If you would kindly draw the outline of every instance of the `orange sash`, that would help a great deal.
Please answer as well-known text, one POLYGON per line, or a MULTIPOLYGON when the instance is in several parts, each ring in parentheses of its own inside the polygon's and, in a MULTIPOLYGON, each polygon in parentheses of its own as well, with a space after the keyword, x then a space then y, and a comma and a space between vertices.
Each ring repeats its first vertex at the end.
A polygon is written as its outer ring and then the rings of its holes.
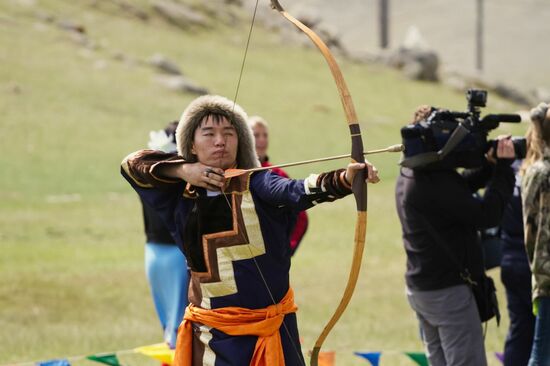
POLYGON ((233 336, 250 335, 258 336, 250 366, 285 366, 281 339, 279 331, 285 315, 297 311, 297 307, 294 303, 293 291, 290 287, 287 293, 280 303, 261 309, 251 309, 236 307, 227 307, 216 309, 203 309, 190 304, 186 309, 184 319, 179 328, 174 362, 173 366, 192 366, 192 347, 193 337, 192 322, 197 322, 216 329, 233 336))

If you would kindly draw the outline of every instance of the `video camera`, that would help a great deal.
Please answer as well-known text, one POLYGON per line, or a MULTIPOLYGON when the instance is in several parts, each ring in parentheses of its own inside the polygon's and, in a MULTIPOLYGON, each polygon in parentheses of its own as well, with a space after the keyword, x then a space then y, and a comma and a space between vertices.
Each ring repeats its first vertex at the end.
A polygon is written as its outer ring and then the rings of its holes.
MULTIPOLYGON (((521 123, 521 117, 516 114, 489 114, 480 119, 480 108, 486 106, 487 96, 487 91, 475 89, 469 89, 466 94, 468 105, 468 112, 457 112, 431 107, 428 116, 417 122, 406 126, 401 129, 402 140, 405 147, 404 156, 400 163, 401 166, 412 168, 430 167, 467 168, 473 168, 481 166, 485 159, 485 154, 492 146, 496 152, 497 140, 487 140, 488 133, 499 126, 500 122, 513 123, 521 123)), ((516 158, 524 158, 526 151, 526 142, 524 138, 514 136, 513 140, 516 158)))

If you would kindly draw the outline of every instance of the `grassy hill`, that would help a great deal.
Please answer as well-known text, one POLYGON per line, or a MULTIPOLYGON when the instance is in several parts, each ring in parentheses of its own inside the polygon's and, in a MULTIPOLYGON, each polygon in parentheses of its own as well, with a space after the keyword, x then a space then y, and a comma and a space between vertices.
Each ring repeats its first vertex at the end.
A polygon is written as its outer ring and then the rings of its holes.
MULTIPOLYGON (((119 175, 119 162, 130 152, 145 147, 149 131, 162 128, 169 120, 177 119, 193 95, 169 91, 153 81, 157 73, 144 61, 159 51, 178 63, 185 74, 214 93, 234 97, 251 14, 236 13, 238 21, 211 19, 208 26, 183 31, 158 17, 145 0, 132 2, 149 14, 146 22, 124 12, 111 1, 11 0, 0 3, 0 143, 2 147, 0 188, 0 364, 127 349, 161 341, 161 334, 143 271, 143 237, 140 207, 136 195, 119 175), (69 20, 85 28, 86 39, 59 26, 59 22, 69 20)), ((271 155, 274 162, 284 162, 345 153, 349 148, 347 129, 333 82, 318 51, 282 44, 271 31, 255 27, 238 101, 250 114, 262 114, 271 124, 271 155)), ((394 204, 393 187, 398 170, 396 154, 371 157, 381 172, 383 182, 369 188, 369 226, 363 271, 350 307, 326 342, 326 349, 337 350, 337 365, 366 364, 352 354, 360 350, 389 351, 383 362, 401 366, 412 363, 397 352, 421 350, 416 321, 403 293, 405 261, 394 204)), ((294 260, 292 274, 304 351, 309 350, 341 295, 351 257, 355 213, 352 198, 310 211, 310 228, 294 260)), ((397 73, 375 65, 359 65, 340 60, 364 128, 366 148, 377 148, 399 142, 399 131, 417 105, 428 103, 460 110, 465 108, 464 96, 435 84, 410 82, 397 73)), ((507 321, 500 328, 490 325, 486 341, 488 351, 501 351, 507 321)), ((342 162, 296 168, 288 172, 296 177, 346 164, 342 162)), ((514 112, 514 105, 490 97, 489 112, 514 112)), ((505 126, 503 131, 523 134, 522 126, 505 126)), ((147 359, 127 357, 128 364, 148 364, 147 359)), ((505 303, 500 290, 502 311, 505 303)))

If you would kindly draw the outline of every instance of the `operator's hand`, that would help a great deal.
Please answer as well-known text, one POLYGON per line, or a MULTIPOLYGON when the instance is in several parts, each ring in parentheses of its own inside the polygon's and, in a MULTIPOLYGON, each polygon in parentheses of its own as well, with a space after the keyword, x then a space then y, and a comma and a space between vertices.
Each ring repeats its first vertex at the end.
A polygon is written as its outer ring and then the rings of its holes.
POLYGON ((498 140, 497 153, 497 158, 502 159, 514 159, 515 157, 515 151, 513 143, 511 136, 507 135, 509 136, 499 136, 498 140))
POLYGON ((182 179, 194 186, 205 188, 212 191, 219 191, 224 187, 225 181, 224 172, 221 168, 211 167, 205 165, 199 162, 196 163, 182 164, 177 175, 182 179))
MULTIPOLYGON (((496 159, 515 159, 515 151, 514 147, 513 142, 510 135, 501 135, 497 137, 497 144, 496 159)), ((496 160, 494 156, 494 149, 490 148, 487 154, 487 159, 492 163, 496 163, 496 160)))
POLYGON ((370 163, 371 162, 366 161, 365 163, 350 163, 347 167, 345 174, 345 178, 348 183, 352 184, 355 175, 359 170, 366 169, 366 177, 365 181, 368 183, 377 183, 381 180, 378 175, 378 171, 375 166, 370 163))

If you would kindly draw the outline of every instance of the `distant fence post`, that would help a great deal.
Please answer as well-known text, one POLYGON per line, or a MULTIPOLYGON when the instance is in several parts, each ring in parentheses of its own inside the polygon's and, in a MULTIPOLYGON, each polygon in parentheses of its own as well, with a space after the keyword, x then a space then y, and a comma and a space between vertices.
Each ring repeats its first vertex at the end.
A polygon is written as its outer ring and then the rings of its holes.
POLYGON ((389 44, 389 0, 379 0, 379 15, 380 37, 380 48, 384 49, 388 48, 389 44))
POLYGON ((476 23, 476 69, 481 72, 483 69, 483 33, 484 11, 484 0, 477 0, 476 23))

